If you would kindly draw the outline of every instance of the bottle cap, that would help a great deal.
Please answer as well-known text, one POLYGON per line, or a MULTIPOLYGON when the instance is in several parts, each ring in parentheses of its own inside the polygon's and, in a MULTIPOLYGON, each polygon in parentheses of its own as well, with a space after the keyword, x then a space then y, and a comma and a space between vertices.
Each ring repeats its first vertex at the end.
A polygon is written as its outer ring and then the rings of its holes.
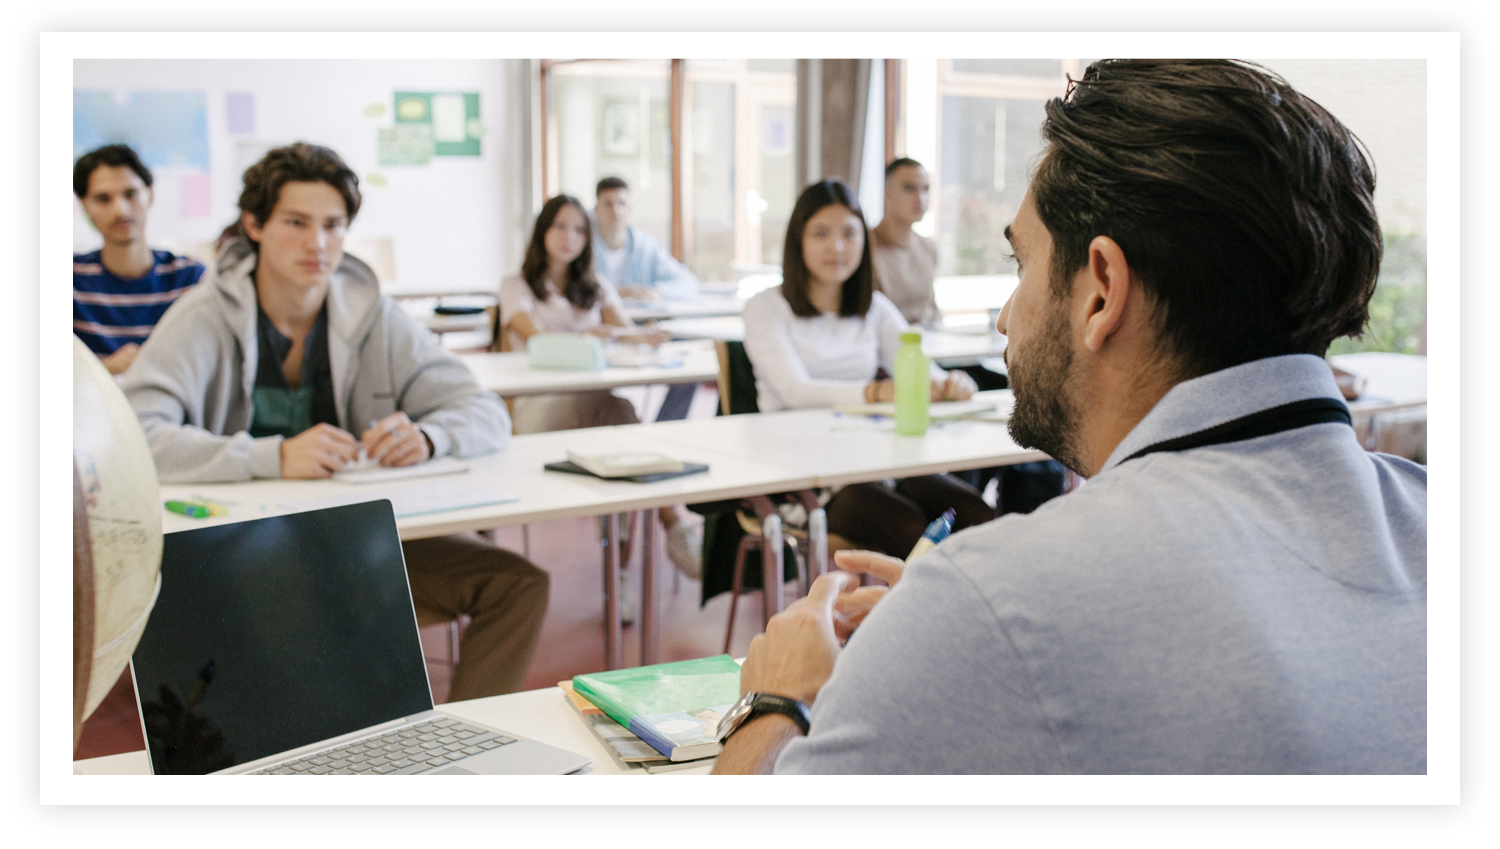
POLYGON ((900 336, 900 341, 903 343, 916 343, 920 344, 922 337, 920 331, 911 330, 903 332, 900 336))

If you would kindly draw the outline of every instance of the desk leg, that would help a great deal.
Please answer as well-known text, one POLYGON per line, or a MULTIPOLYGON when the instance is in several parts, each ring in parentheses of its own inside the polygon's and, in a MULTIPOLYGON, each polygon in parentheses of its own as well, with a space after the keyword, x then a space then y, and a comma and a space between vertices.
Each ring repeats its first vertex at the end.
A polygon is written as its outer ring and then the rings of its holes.
POLYGON ((619 549, 620 528, 618 514, 610 513, 606 518, 606 537, 604 558, 605 568, 605 600, 604 633, 606 669, 618 669, 623 667, 622 627, 619 604, 619 587, 621 567, 619 549))
POLYGON ((784 546, 781 517, 774 512, 762 518, 764 545, 762 554, 763 568, 763 579, 764 617, 767 623, 770 617, 782 611, 782 595, 784 572, 784 546))
POLYGON ((658 653, 656 616, 658 612, 656 585, 657 558, 656 553, 656 532, 658 519, 656 510, 645 510, 642 519, 642 583, 640 600, 642 622, 641 641, 641 665, 653 664, 657 662, 658 653))

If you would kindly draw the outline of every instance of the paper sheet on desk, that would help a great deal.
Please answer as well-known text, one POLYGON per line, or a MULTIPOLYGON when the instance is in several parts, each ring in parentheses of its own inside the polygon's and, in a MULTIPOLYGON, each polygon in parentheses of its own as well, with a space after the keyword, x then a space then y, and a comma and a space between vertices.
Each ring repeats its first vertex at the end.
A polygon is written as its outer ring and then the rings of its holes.
POLYGON ((407 487, 387 489, 360 486, 348 488, 346 492, 320 498, 281 503, 281 507, 293 511, 315 510, 381 499, 390 499, 395 517, 399 518, 518 501, 518 497, 448 482, 433 482, 407 487))
POLYGON ((381 466, 378 462, 367 460, 347 466, 339 472, 334 473, 333 478, 348 483, 364 484, 384 482, 417 477, 464 472, 469 471, 469 465, 450 456, 406 466, 381 466))
MULTIPOLYGON (((929 404, 929 418, 934 421, 995 413, 996 401, 991 399, 964 401, 936 402, 929 404)), ((848 416, 876 416, 890 418, 895 416, 895 406, 893 402, 884 402, 842 406, 836 408, 836 412, 848 416)))
POLYGON ((640 368, 649 367, 672 368, 681 366, 686 360, 682 352, 627 349, 613 349, 606 354, 606 362, 610 367, 621 368, 640 368))

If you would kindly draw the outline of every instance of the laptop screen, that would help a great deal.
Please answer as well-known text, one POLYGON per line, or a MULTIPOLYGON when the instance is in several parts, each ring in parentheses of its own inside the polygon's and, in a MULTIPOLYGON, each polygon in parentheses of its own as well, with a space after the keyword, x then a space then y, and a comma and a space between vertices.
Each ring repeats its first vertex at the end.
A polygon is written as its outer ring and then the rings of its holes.
POLYGON ((400 543, 390 503, 382 500, 164 535, 161 591, 132 660, 153 769, 156 774, 205 774, 432 708, 432 703, 400 543))

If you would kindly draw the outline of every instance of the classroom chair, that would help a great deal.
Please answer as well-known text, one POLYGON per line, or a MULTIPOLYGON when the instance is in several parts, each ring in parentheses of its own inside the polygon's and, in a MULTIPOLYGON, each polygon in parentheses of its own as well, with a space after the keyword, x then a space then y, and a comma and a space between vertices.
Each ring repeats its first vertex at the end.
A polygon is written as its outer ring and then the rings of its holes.
MULTIPOLYGON (((751 574, 760 575, 762 559, 771 552, 780 552, 783 579, 797 577, 800 592, 806 594, 811 577, 825 573, 828 566, 827 523, 825 514, 812 489, 784 494, 781 499, 802 505, 807 517, 807 529, 785 528, 775 500, 763 495, 736 501, 689 505, 690 509, 705 515, 703 594, 704 601, 727 588, 731 594, 724 651, 729 652, 740 593, 745 588, 746 566, 751 565, 751 574), (725 555, 734 551, 728 586, 724 587, 725 555)), ((716 346, 720 367, 718 381, 721 415, 759 413, 753 369, 741 341, 717 341, 716 346)), ((770 605, 765 605, 763 621, 768 620, 770 605)))
POLYGON ((462 614, 455 617, 450 617, 444 614, 418 607, 416 611, 418 626, 422 628, 447 623, 449 632, 449 650, 447 658, 436 658, 424 655, 424 660, 443 664, 449 667, 450 675, 457 667, 459 660, 460 642, 461 632, 469 617, 462 614))

